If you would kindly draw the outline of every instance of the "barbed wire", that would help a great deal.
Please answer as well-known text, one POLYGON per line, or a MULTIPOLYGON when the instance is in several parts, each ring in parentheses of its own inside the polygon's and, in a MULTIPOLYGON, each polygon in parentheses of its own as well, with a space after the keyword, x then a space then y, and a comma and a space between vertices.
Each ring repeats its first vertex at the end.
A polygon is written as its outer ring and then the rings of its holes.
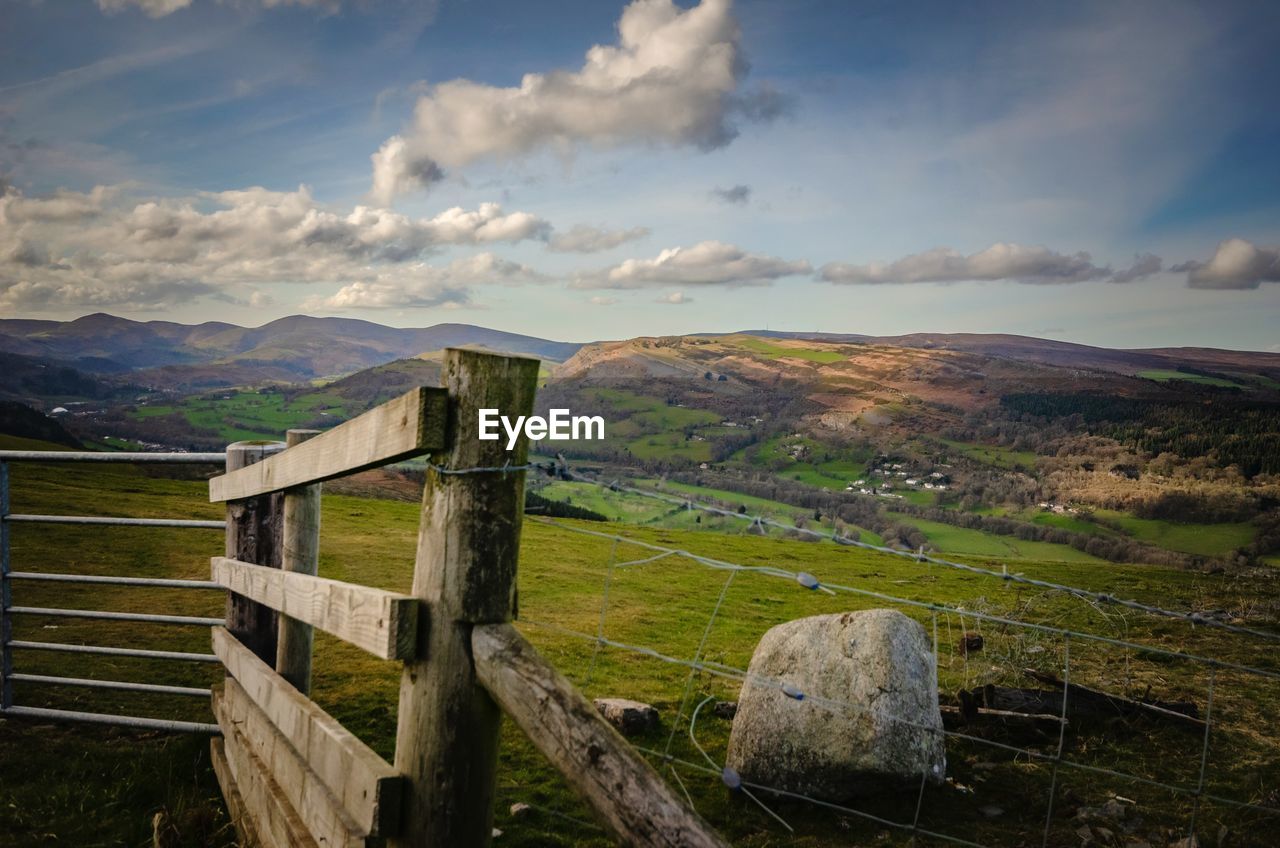
POLYGON ((868 589, 823 581, 806 572, 797 572, 771 566, 751 566, 731 562, 616 534, 566 524, 553 518, 541 516, 526 516, 531 522, 553 526, 565 531, 610 540, 620 539, 628 544, 670 555, 678 556, 713 569, 759 574, 787 580, 812 591, 823 590, 830 594, 845 593, 871 598, 894 604, 975 619, 991 623, 1034 630, 1049 635, 1071 637, 1178 660, 1202 664, 1206 666, 1232 670, 1273 680, 1280 680, 1280 671, 1272 670, 1168 648, 1050 625, 1017 620, 976 610, 968 610, 935 602, 917 600, 868 589))
MULTIPOLYGON (((1193 800, 1188 835, 1194 839, 1202 800, 1269 816, 1280 816, 1280 808, 1206 792, 1218 670, 1230 670, 1272 681, 1280 680, 1280 672, 1153 645, 1050 625, 819 580, 811 573, 770 566, 747 565, 620 535, 570 525, 549 517, 529 516, 531 521, 611 542, 595 635, 549 622, 525 619, 520 622, 594 645, 586 678, 589 684, 605 647, 688 669, 670 734, 662 751, 640 746, 639 750, 664 762, 691 807, 696 804, 676 766, 715 776, 733 791, 742 793, 777 823, 794 833, 792 826, 759 796, 800 801, 924 836, 975 848, 986 848, 982 843, 920 827, 929 774, 923 771, 911 821, 895 821, 870 812, 790 790, 749 782, 726 764, 718 763, 698 740, 697 725, 702 710, 715 696, 704 698, 689 715, 687 735, 706 763, 691 762, 672 753, 674 742, 692 698, 697 675, 704 673, 747 685, 771 687, 800 709, 821 708, 834 712, 868 715, 926 733, 989 748, 1050 765, 1048 792, 1041 846, 1047 846, 1052 835, 1060 767, 1153 788, 1193 800), (957 616, 965 639, 968 634, 965 616, 975 621, 980 635, 982 621, 1062 638, 1061 701, 1056 744, 1052 753, 924 723, 904 716, 872 711, 867 706, 803 691, 788 682, 706 658, 709 639, 735 577, 741 574, 780 578, 809 591, 853 595, 931 612, 933 629, 933 674, 936 682, 939 674, 938 616, 957 616), (1082 640, 1125 649, 1125 675, 1129 674, 1130 653, 1147 654, 1201 665, 1209 669, 1203 737, 1199 752, 1199 775, 1192 787, 1075 760, 1065 755, 1069 704, 1072 689, 1071 640, 1082 640), (727 572, 691 659, 680 658, 647 646, 632 644, 605 635, 615 571, 654 564, 670 558, 680 558, 714 571, 727 572), (649 554, 620 560, 619 545, 634 545, 649 554)), ((1269 632, 1068 585, 1009 573, 1007 565, 998 571, 929 555, 850 539, 835 530, 827 534, 762 516, 736 512, 665 492, 600 479, 573 471, 559 455, 555 461, 458 469, 429 465, 438 474, 540 472, 561 480, 583 482, 693 510, 748 522, 747 531, 767 526, 849 546, 1055 592, 1086 601, 1107 621, 1106 607, 1112 606, 1256 638, 1280 641, 1280 633, 1269 632)), ((965 687, 969 685, 968 649, 963 649, 965 687)), ((1129 622, 1118 616, 1127 636, 1129 622)))
MULTIPOLYGON (((561 459, 557 461, 549 472, 569 481, 586 482, 616 492, 624 492, 711 514, 748 522, 754 526, 766 526, 840 544, 999 579, 1007 583, 1015 583, 1064 593, 1101 604, 1112 604, 1152 615, 1180 620, 1192 624, 1273 641, 1280 642, 1280 633, 1231 624, 1193 612, 1183 612, 1113 595, 1009 572, 1006 564, 1000 571, 937 557, 920 550, 913 552, 845 537, 835 530, 828 533, 775 520, 766 516, 743 513, 717 507, 671 493, 647 490, 636 486, 594 478, 568 468, 561 459)), ((536 466, 545 470, 547 463, 536 466)))

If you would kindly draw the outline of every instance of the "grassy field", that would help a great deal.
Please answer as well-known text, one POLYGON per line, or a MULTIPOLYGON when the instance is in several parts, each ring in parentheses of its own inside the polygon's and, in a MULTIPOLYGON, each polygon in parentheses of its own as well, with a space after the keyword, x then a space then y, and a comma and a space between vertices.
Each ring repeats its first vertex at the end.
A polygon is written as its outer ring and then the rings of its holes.
POLYGON ((793 358, 825 364, 844 360, 848 358, 845 354, 830 350, 816 349, 785 345, 770 342, 764 339, 752 337, 734 337, 732 343, 736 346, 765 356, 772 359, 787 358, 793 358))
POLYGON ((287 430, 312 420, 323 413, 335 416, 335 422, 346 416, 348 410, 337 400, 318 395, 310 395, 291 403, 279 392, 260 392, 249 390, 220 392, 185 398, 176 405, 157 404, 136 407, 135 417, 143 419, 181 413, 193 427, 215 430, 224 441, 278 439, 287 430))
POLYGON ((1159 382, 1178 380, 1205 385, 1233 388, 1242 388, 1240 384, 1226 379, 1190 373, 1175 370, 1155 369, 1138 372, 1138 376, 1159 382))
POLYGON ((916 527, 924 534, 933 548, 942 553, 1016 560, 1036 560, 1046 562, 1080 562, 1101 564, 1105 561, 1068 545, 1019 539, 917 518, 904 514, 890 512, 890 517, 916 527))
POLYGON ((1214 524, 1178 523, 1161 520, 1140 518, 1112 510, 1097 510, 1098 516, 1118 526, 1130 536, 1171 550, 1207 556, 1215 556, 1229 553, 1252 542, 1257 528, 1249 522, 1222 523, 1214 524))
MULTIPOLYGON (((909 832, 803 802, 769 802, 796 831, 791 835, 744 797, 726 792, 718 777, 685 763, 704 763, 689 734, 718 762, 723 759, 729 722, 705 715, 691 727, 688 707, 707 697, 735 699, 738 683, 630 651, 607 648, 568 632, 594 634, 602 621, 608 638, 688 660, 706 636, 701 659, 745 669, 759 636, 775 624, 806 615, 895 605, 866 591, 1049 624, 1280 669, 1280 658, 1251 641, 1216 631, 1102 609, 1063 594, 1007 587, 1003 581, 830 544, 617 524, 528 521, 521 549, 519 626, 538 648, 591 696, 633 697, 655 705, 663 725, 636 743, 674 756, 662 773, 679 777, 699 811, 739 846, 908 845, 909 832), (651 555, 636 546, 577 533, 601 530, 743 564, 807 571, 847 589, 832 597, 765 574, 717 571, 678 556, 611 570, 608 564, 651 555), (602 588, 607 577, 612 584, 602 616, 602 588)), ((163 810, 181 830, 183 845, 225 847, 232 841, 201 739, 8 719, 0 722, 0 844, 7 846, 149 846, 152 815, 163 810)), ((948 741, 948 784, 924 791, 920 826, 979 843, 1007 846, 1041 843, 1052 764, 974 740, 1025 746, 1051 758, 1059 739, 995 727, 948 741)), ((13 531, 14 566, 23 570, 202 577, 223 544, 218 532, 19 525, 13 531)), ((24 465, 13 468, 14 511, 218 517, 202 482, 158 478, 142 470, 110 467, 76 469, 24 465)), ((1212 754, 1205 787, 1214 794, 1274 804, 1280 781, 1278 687, 1223 669, 1217 673, 1212 754)), ((1252 626, 1268 626, 1280 602, 1276 581, 1076 561, 1045 563, 1019 560, 1017 571, 1180 609, 1225 609, 1252 626)), ((506 722, 503 732, 497 805, 498 846, 601 846, 610 844, 587 811, 516 729, 506 722), (518 801, 533 804, 533 816, 513 819, 507 808, 518 801)), ((418 506, 330 495, 324 498, 321 575, 402 591, 410 587, 418 506)), ((989 683, 1021 685, 1023 665, 1061 670, 1064 642, 1050 634, 898 605, 938 635, 942 692, 989 683), (954 649, 961 631, 982 630, 986 650, 970 657, 954 649)), ((317 702, 387 758, 392 755, 400 669, 327 637, 317 636, 314 693, 317 702)), ((1066 760, 1189 787, 1197 783, 1202 737, 1161 723, 1119 719, 1096 726, 1072 726, 1066 737, 1066 760)), ((1191 801, 1144 784, 1061 766, 1049 845, 1079 846, 1074 810, 1120 794, 1135 801, 1143 822, 1128 838, 1163 847, 1185 833, 1191 801)), ((1072 682, 1205 704, 1206 671, 1185 662, 1133 654, 1076 637, 1069 644, 1072 682)), ((223 601, 216 593, 95 587, 90 590, 15 580, 14 603, 219 615, 223 601)), ((196 650, 208 649, 206 630, 20 616, 14 638, 196 650)), ((218 676, 212 667, 19 651, 14 665, 25 672, 206 685, 218 676)), ((206 702, 21 684, 16 695, 20 704, 208 720, 206 702)), ((1272 845, 1266 820, 1205 801, 1199 812, 1200 831, 1215 848, 1220 825, 1228 826, 1232 847, 1272 845)), ((912 821, 918 797, 914 789, 856 801, 857 810, 894 821, 912 821)))
POLYGON ((1020 451, 1005 447, 948 440, 938 440, 950 449, 974 461, 1008 470, 1019 468, 1030 470, 1035 468, 1036 456, 1032 451, 1020 451))

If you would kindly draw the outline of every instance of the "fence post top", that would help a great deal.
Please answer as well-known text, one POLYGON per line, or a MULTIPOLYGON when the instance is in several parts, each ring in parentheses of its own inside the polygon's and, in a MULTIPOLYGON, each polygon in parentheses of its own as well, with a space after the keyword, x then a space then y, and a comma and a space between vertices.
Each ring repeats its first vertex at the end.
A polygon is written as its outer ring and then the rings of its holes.
POLYGON ((515 360, 541 363, 541 358, 529 355, 505 353, 483 348, 452 346, 445 348, 445 356, 458 358, 467 357, 482 357, 505 360, 515 360))
POLYGON ((281 441, 263 440, 248 440, 230 443, 225 450, 228 455, 235 454, 260 459, 279 452, 286 448, 286 443, 281 441))

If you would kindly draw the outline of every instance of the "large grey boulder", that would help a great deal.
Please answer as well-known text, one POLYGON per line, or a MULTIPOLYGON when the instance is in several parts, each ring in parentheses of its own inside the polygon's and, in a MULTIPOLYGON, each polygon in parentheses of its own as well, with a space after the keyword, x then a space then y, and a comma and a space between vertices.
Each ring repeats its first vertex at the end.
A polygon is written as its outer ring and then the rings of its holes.
POLYGON ((747 782, 836 802, 920 781, 922 774, 933 783, 945 778, 945 745, 931 642, 920 624, 897 611, 880 609, 803 618, 774 627, 763 636, 753 655, 732 726, 726 762, 747 782))

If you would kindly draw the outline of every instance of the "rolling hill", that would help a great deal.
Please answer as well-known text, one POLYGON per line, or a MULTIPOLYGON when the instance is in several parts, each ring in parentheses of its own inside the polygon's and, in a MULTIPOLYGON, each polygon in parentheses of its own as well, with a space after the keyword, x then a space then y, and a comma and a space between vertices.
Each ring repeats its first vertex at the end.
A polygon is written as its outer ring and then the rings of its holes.
POLYGON ((394 328, 355 319, 289 316, 252 329, 218 322, 190 325, 159 321, 139 322, 99 313, 66 322, 0 319, 0 352, 17 354, 97 374, 129 373, 129 381, 160 388, 180 389, 301 380, 342 375, 450 346, 475 346, 562 362, 580 346, 463 324, 440 324, 424 328, 394 328))

